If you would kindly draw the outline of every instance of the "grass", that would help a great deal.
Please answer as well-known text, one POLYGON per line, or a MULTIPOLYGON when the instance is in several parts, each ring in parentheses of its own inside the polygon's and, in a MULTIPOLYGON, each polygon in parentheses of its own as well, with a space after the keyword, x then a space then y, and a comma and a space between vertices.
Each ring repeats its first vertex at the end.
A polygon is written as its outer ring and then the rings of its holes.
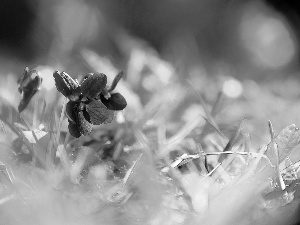
MULTIPOLYGON (((248 81, 241 83, 244 91, 235 98, 228 97, 221 87, 224 82, 230 78, 189 77, 185 79, 169 64, 162 60, 156 55, 152 55, 142 66, 150 71, 147 75, 140 69, 138 73, 138 84, 133 83, 129 73, 119 84, 117 90, 125 96, 128 106, 121 112, 117 112, 113 122, 107 124, 95 125, 90 135, 73 138, 68 131, 65 113, 66 99, 57 92, 53 84, 44 82, 23 112, 19 113, 16 109, 21 97, 17 94, 17 86, 12 76, 7 76, 1 89, 0 176, 0 224, 73 224, 149 224, 153 225, 172 224, 293 224, 298 219, 292 215, 297 211, 299 197, 300 155, 296 152, 299 148, 300 132, 293 123, 297 123, 299 119, 299 101, 293 97, 298 95, 300 91, 294 88, 294 93, 278 92, 279 81, 268 84, 258 84, 248 81), (159 68, 165 67, 170 73, 169 81, 163 80, 159 68), (10 96, 14 96, 15 101, 8 101, 10 96)), ((116 69, 111 64, 91 51, 84 51, 83 57, 94 71, 106 73, 111 82, 116 69), (102 65, 103 71, 99 71, 94 65, 102 65)), ((46 76, 41 69, 40 76, 46 76)), ((285 82, 286 88, 291 83, 285 82)), ((136 60, 130 57, 130 62, 136 60)))

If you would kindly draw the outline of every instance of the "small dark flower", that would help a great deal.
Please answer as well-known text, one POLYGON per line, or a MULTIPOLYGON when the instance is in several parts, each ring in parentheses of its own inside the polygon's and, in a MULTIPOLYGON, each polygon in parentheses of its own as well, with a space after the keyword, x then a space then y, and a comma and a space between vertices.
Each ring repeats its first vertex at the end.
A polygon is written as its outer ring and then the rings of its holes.
POLYGON ((18 86, 18 90, 19 92, 22 96, 22 98, 19 104, 18 109, 19 113, 20 113, 26 108, 29 103, 31 99, 38 90, 42 82, 42 78, 41 78, 36 70, 31 70, 31 72, 27 66, 24 71, 23 75, 20 76, 17 81, 18 86))
POLYGON ((110 123, 113 119, 115 110, 122 110, 126 107, 127 103, 124 97, 118 93, 111 93, 115 88, 122 76, 122 73, 119 73, 114 80, 111 87, 107 87, 107 78, 105 74, 101 73, 89 73, 83 81, 79 85, 78 81, 70 77, 67 73, 55 71, 53 75, 56 83, 57 90, 70 100, 69 101, 66 106, 66 114, 68 118, 69 125, 68 127, 71 135, 78 138, 82 135, 88 135, 92 130, 92 126, 101 124, 110 123))

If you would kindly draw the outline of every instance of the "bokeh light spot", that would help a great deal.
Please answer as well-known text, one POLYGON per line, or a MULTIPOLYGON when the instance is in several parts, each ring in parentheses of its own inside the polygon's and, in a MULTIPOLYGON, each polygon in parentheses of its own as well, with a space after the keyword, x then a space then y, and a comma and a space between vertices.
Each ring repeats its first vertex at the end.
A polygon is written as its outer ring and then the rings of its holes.
POLYGON ((251 5, 246 8, 241 19, 240 30, 241 39, 243 44, 251 55, 254 62, 258 65, 272 69, 276 69, 282 67, 286 65, 292 61, 295 55, 296 51, 296 45, 294 40, 292 31, 288 27, 283 19, 283 18, 267 12, 262 6, 258 5, 251 5))
POLYGON ((233 98, 237 98, 238 97, 242 94, 243 90, 243 86, 242 85, 238 80, 234 79, 230 79, 226 81, 225 81, 223 85, 223 93, 229 97, 233 98))

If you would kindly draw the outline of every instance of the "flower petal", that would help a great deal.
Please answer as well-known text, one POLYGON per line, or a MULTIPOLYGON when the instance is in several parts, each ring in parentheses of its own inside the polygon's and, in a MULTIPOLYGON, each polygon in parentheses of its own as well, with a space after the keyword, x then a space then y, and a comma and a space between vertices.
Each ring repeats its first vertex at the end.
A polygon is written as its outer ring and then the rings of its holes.
POLYGON ((119 93, 113 93, 109 99, 106 99, 101 93, 100 97, 102 102, 107 108, 107 109, 114 110, 123 110, 127 105, 126 99, 119 93))
POLYGON ((65 111, 66 115, 68 118, 70 122, 75 123, 76 123, 77 119, 76 113, 75 111, 79 104, 79 103, 74 102, 70 101, 66 104, 66 109, 65 111))
POLYGON ((122 77, 123 75, 123 71, 121 71, 116 75, 118 76, 115 76, 114 80, 112 82, 111 86, 108 88, 108 92, 112 92, 116 87, 118 83, 122 77))
POLYGON ((82 135, 81 134, 80 132, 77 124, 70 121, 69 120, 68 128, 70 133, 73 137, 78 138, 82 135))
POLYGON ((86 135, 90 134, 92 130, 93 125, 87 121, 85 117, 84 116, 82 111, 79 111, 78 114, 77 122, 78 126, 78 128, 81 134, 86 135))
POLYGON ((86 110, 88 113, 90 117, 91 123, 95 125, 99 125, 106 121, 107 120, 109 116, 108 111, 106 107, 102 102, 98 100, 95 100, 86 105, 86 110))
POLYGON ((42 78, 41 78, 36 70, 29 71, 29 69, 30 68, 26 67, 24 73, 21 77, 18 78, 18 91, 22 94, 22 98, 20 102, 18 107, 19 113, 23 111, 27 106, 32 98, 38 90, 42 82, 42 78))
POLYGON ((103 122, 104 124, 111 123, 113 120, 115 116, 115 111, 111 110, 107 110, 108 112, 108 118, 103 122))
POLYGON ((90 76, 83 81, 81 85, 82 94, 90 99, 93 99, 97 97, 102 91, 106 86, 107 82, 107 78, 105 74, 101 73, 94 73, 94 74, 90 76))
POLYGON ((65 97, 69 97, 74 91, 78 92, 79 84, 71 77, 66 73, 64 72, 59 73, 59 71, 55 71, 53 74, 53 76, 55 80, 55 84, 58 91, 62 93, 65 97))
POLYGON ((37 91, 38 90, 32 90, 34 91, 27 92, 23 92, 21 101, 20 102, 18 106, 18 110, 20 114, 25 108, 26 108, 29 103, 31 99, 37 91))

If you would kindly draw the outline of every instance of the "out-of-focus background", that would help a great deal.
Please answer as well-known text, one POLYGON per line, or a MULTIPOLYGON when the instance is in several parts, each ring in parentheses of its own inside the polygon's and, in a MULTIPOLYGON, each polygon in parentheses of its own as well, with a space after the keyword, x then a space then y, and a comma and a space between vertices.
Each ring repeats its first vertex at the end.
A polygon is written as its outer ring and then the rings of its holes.
POLYGON ((265 1, 215 0, 151 0, 129 0, 125 1, 109 0, 55 0, 51 1, 43 0, 2 0, 0 4, 0 69, 3 73, 11 71, 15 72, 22 71, 25 65, 51 65, 56 66, 58 62, 71 71, 86 70, 80 58, 82 47, 91 49, 101 56, 108 57, 118 68, 122 68, 126 63, 126 47, 130 48, 133 43, 119 44, 125 40, 125 34, 138 38, 158 51, 162 57, 178 66, 183 65, 187 67, 201 65, 206 71, 208 75, 217 75, 221 73, 227 73, 241 79, 259 79, 292 76, 298 77, 299 61, 299 28, 300 24, 299 9, 299 3, 295 0, 284 1, 272 0, 265 1))

